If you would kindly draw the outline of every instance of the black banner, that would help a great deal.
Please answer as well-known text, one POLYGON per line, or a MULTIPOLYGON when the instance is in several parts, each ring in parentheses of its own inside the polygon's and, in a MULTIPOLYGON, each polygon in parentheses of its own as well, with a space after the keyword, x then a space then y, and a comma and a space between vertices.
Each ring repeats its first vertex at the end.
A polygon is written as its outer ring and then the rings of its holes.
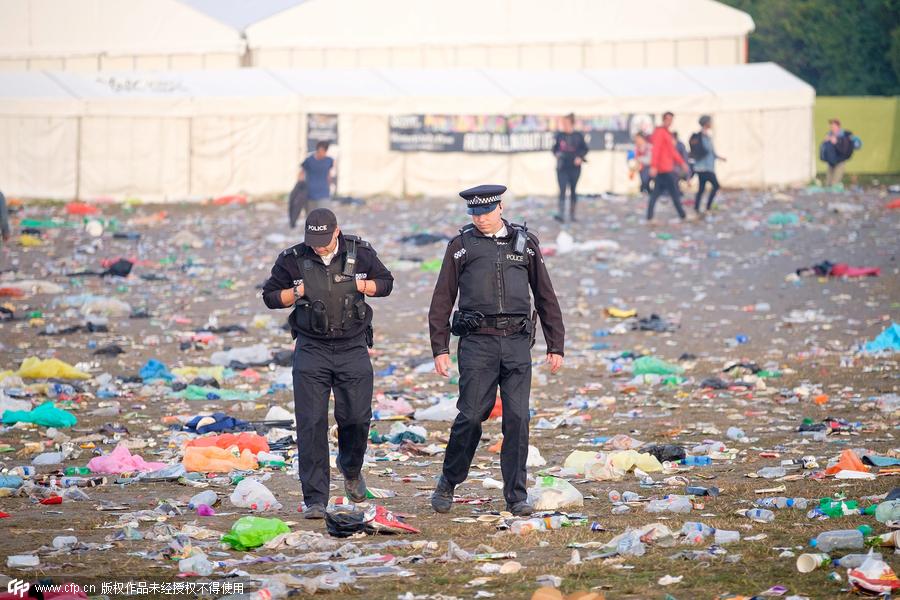
MULTIPOLYGON (((541 115, 403 115, 391 117, 389 123, 390 150, 402 152, 449 152, 494 153, 549 152, 554 144, 555 132, 560 130, 562 117, 541 115)), ((654 120, 648 115, 612 115, 608 116, 589 116, 576 118, 576 129, 584 134, 589 149, 597 151, 630 148, 632 135, 639 130, 649 132, 654 120)))
POLYGON ((325 141, 332 145, 338 145, 338 116, 335 114, 307 114, 307 148, 308 152, 314 152, 316 145, 319 141, 325 141))

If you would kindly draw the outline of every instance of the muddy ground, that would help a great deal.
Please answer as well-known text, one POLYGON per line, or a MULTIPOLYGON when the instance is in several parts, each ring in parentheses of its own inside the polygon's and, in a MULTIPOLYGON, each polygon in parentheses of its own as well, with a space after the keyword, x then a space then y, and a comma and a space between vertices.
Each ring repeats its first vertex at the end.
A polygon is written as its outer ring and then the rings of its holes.
MULTIPOLYGON (((774 523, 760 525, 734 513, 762 495, 754 491, 784 484, 787 496, 815 499, 842 492, 852 499, 882 494, 899 484, 895 476, 860 482, 814 477, 815 469, 783 482, 748 478, 747 474, 785 459, 814 455, 822 468, 845 448, 865 448, 880 454, 900 454, 897 416, 877 410, 875 398, 899 391, 897 356, 860 356, 853 349, 897 320, 900 307, 900 211, 884 209, 890 196, 878 188, 846 194, 728 191, 711 214, 676 225, 671 204, 661 204, 653 228, 643 221, 643 200, 611 197, 583 199, 578 222, 565 228, 577 242, 607 241, 591 249, 552 253, 561 227, 551 219, 553 199, 510 198, 504 213, 539 234, 567 322, 565 368, 555 377, 542 365, 542 339, 534 350, 532 442, 553 470, 574 450, 602 450, 592 439, 624 433, 642 441, 693 446, 704 440, 720 440, 738 451, 736 457, 682 472, 694 485, 717 486, 722 493, 686 515, 649 514, 637 503, 628 514, 612 514, 609 490, 632 490, 648 498, 683 492, 683 486, 642 487, 633 473, 616 482, 573 480, 586 499, 578 512, 606 531, 583 526, 517 537, 490 524, 453 521, 504 509, 501 492, 481 486, 483 476, 500 479, 499 455, 488 451, 501 432, 497 420, 487 423, 470 481, 456 489, 460 498, 491 498, 485 505, 457 504, 449 516, 435 516, 427 501, 442 455, 413 454, 390 444, 372 445, 366 475, 369 486, 396 491, 396 497, 375 501, 408 518, 420 535, 352 539, 364 555, 394 555, 363 566, 387 566, 323 596, 370 598, 529 598, 543 575, 560 576, 562 591, 593 590, 614 598, 712 598, 729 593, 750 596, 780 585, 791 595, 819 598, 840 597, 847 588, 845 569, 834 582, 826 569, 798 575, 794 561, 817 532, 866 523, 886 532, 870 515, 826 521, 808 519, 804 511, 777 511, 774 523), (730 545, 710 554, 710 545, 649 546, 645 556, 586 560, 597 549, 581 548, 582 565, 569 566, 573 543, 606 542, 629 527, 660 521, 677 532, 688 519, 762 538, 730 545), (682 385, 631 384, 631 374, 609 372, 609 359, 628 351, 653 355, 687 367, 682 385), (624 323, 604 315, 605 307, 634 308, 640 317, 655 313, 679 327, 670 333, 627 331, 599 338, 595 333, 624 323), (706 390, 699 383, 707 378, 741 379, 722 370, 734 361, 755 363, 783 376, 765 380, 765 387, 706 390), (514 552, 523 569, 513 574, 483 572, 485 562, 442 560, 451 539, 467 552, 514 552), (793 271, 825 260, 881 268, 881 276, 857 279, 792 278, 793 271), (537 420, 561 415, 573 397, 613 397, 600 408, 574 411, 582 423, 537 430, 537 420), (796 432, 804 417, 819 422, 829 416, 860 424, 853 431, 817 441, 796 432), (750 441, 734 442, 724 436, 729 426, 743 427, 750 441), (794 213, 797 224, 768 225, 775 213, 794 213), (665 574, 684 579, 664 588, 657 583, 665 574), (399 539, 423 544, 372 547, 399 539)), ((170 366, 207 366, 212 351, 263 343, 273 350, 290 349, 290 336, 280 326, 287 312, 268 312, 256 294, 279 251, 295 242, 296 234, 287 228, 283 202, 262 202, 243 205, 102 207, 102 218, 117 218, 119 231, 140 232, 140 240, 113 239, 109 231, 97 243, 80 227, 45 229, 40 247, 7 247, 3 256, 4 281, 39 278, 63 285, 62 295, 35 294, 9 301, 18 318, 0 324, 0 369, 15 369, 26 356, 55 357, 90 369, 91 376, 133 377, 150 357, 170 366), (150 312, 149 319, 110 318, 109 332, 38 336, 49 324, 61 328, 83 322, 77 310, 53 305, 54 298, 87 293, 115 297, 150 312), (100 267, 100 259, 121 256, 140 259, 128 280, 66 274, 100 267), (219 326, 242 325, 247 331, 219 334, 209 345, 187 341, 213 318, 219 326), (184 229, 201 238, 202 248, 176 247, 169 240, 184 229), (115 357, 95 356, 92 348, 118 343, 126 352, 115 357), (139 276, 153 273, 166 279, 152 281, 139 276)), ((246 582, 245 592, 258 588, 251 576, 274 573, 311 578, 347 556, 313 557, 302 547, 244 553, 222 548, 216 536, 192 541, 215 561, 269 556, 269 560, 221 567, 209 578, 179 577, 177 559, 168 557, 166 535, 191 524, 223 534, 247 510, 232 508, 226 497, 214 517, 199 517, 190 511, 138 523, 145 540, 122 540, 120 515, 156 508, 161 500, 185 501, 199 490, 172 482, 116 485, 111 475, 106 486, 85 489, 92 500, 46 506, 29 497, 0 498, 0 556, 40 553, 41 567, 30 570, 0 568, 10 578, 93 584, 99 594, 102 582, 246 582), (47 547, 58 534, 107 547, 48 553, 47 547), (97 510, 101 500, 123 505, 120 510, 97 510)), ((431 359, 425 318, 436 273, 421 267, 443 255, 444 243, 416 246, 398 243, 400 236, 423 232, 452 235, 468 218, 457 199, 371 200, 338 208, 343 229, 369 239, 397 279, 392 296, 374 301, 377 344, 372 354, 378 392, 394 392, 421 409, 431 398, 456 393, 456 386, 432 373, 413 372, 431 359)), ((101 406, 95 378, 83 384, 86 392, 63 404, 80 419, 68 437, 96 435, 105 424, 127 426, 127 434, 100 433, 93 449, 79 449, 60 466, 83 466, 95 453, 111 451, 121 437, 146 459, 175 463, 180 448, 169 444, 171 417, 222 411, 245 420, 261 420, 272 405, 293 409, 290 389, 265 394, 276 371, 259 366, 260 382, 237 377, 222 386, 264 393, 253 402, 169 399, 166 388, 117 381, 119 414, 89 415, 101 406)), ((300 490, 295 475, 276 470, 266 483, 284 507, 272 513, 297 530, 324 531, 324 524, 299 519, 300 490)), ((45 427, 18 426, 0 429, 3 468, 31 463, 25 444, 36 441, 52 451, 45 427)), ((60 205, 26 203, 13 219, 58 217, 76 223, 60 205)), ((431 444, 445 443, 450 423, 424 421, 431 444)), ((333 469, 333 496, 342 494, 342 481, 333 469)), ((888 563, 900 570, 900 559, 884 548, 888 563)), ((392 421, 373 424, 384 435, 392 421)), ((224 498, 234 487, 214 487, 224 498)), ((39 474, 53 473, 58 467, 38 467, 39 474)), ((22 389, 13 379, 0 385, 22 389)), ((657 482, 670 474, 652 473, 657 482)))

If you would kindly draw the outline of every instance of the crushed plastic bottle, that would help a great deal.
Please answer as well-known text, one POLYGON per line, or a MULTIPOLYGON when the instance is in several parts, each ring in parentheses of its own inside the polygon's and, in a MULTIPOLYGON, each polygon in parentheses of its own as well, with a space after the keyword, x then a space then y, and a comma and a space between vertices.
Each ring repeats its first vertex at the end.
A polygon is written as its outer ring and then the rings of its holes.
POLYGON ((740 513, 754 521, 768 523, 774 521, 775 516, 773 512, 769 510, 760 508, 748 509, 740 513))
POLYGON ((554 515, 547 517, 539 518, 537 517, 526 520, 514 522, 510 527, 510 531, 514 534, 521 535, 535 531, 542 531, 558 529, 572 525, 569 519, 566 515, 554 515))
POLYGON ((747 437, 746 433, 742 429, 733 426, 728 428, 726 435, 727 438, 734 441, 746 441, 747 437))
POLYGON ((714 535, 714 543, 720 545, 731 543, 735 543, 740 541, 740 534, 738 531, 728 530, 716 529, 714 535))
POLYGON ((650 501, 646 506, 646 511, 653 513, 663 512, 684 513, 688 513, 692 510, 692 505, 689 498, 685 496, 677 496, 673 495, 665 498, 650 501))

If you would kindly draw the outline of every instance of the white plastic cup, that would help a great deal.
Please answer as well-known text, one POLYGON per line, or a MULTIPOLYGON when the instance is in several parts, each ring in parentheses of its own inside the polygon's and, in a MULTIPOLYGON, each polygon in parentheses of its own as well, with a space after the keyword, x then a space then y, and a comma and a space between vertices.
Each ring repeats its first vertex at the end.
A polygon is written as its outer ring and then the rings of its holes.
POLYGON ((831 559, 829 555, 824 553, 808 553, 799 555, 796 563, 798 571, 801 573, 809 573, 820 567, 826 567, 831 564, 831 559))
POLYGON ((85 229, 88 234, 92 237, 98 238, 102 236, 104 231, 104 226, 100 221, 96 220, 89 220, 85 225, 85 229))

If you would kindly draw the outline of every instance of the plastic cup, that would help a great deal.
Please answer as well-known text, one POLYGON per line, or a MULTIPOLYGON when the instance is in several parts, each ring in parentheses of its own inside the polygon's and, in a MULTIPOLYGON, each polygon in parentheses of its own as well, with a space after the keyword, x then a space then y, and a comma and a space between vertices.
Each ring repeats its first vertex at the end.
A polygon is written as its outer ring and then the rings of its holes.
POLYGON ((799 556, 796 563, 798 571, 805 574, 811 572, 820 567, 828 567, 831 563, 831 559, 829 555, 825 553, 808 553, 799 556))
POLYGON ((96 238, 102 236, 104 231, 103 225, 100 221, 96 220, 90 220, 86 223, 85 228, 86 232, 91 236, 96 238))
POLYGON ((875 536, 875 545, 883 547, 887 547, 900 548, 900 531, 895 531, 875 536))

